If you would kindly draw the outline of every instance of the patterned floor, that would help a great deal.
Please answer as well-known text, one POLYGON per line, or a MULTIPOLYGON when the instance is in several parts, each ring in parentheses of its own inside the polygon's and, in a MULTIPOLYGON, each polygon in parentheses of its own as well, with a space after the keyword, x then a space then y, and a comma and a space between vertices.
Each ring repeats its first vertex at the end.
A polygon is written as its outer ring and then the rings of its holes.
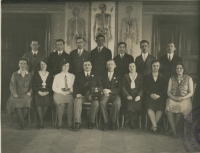
POLYGON ((177 139, 170 137, 164 135, 164 131, 162 131, 158 134, 153 134, 149 131, 141 130, 137 129, 133 130, 127 127, 122 129, 120 128, 116 131, 108 131, 104 132, 99 129, 95 128, 92 130, 88 130, 85 121, 80 131, 76 132, 70 130, 66 128, 59 130, 52 126, 50 121, 46 122, 45 129, 41 130, 36 129, 33 124, 25 130, 18 130, 17 128, 16 119, 11 127, 8 125, 9 117, 7 113, 3 111, 2 116, 2 153, 182 153, 186 152, 183 146, 182 141, 180 135, 177 139))

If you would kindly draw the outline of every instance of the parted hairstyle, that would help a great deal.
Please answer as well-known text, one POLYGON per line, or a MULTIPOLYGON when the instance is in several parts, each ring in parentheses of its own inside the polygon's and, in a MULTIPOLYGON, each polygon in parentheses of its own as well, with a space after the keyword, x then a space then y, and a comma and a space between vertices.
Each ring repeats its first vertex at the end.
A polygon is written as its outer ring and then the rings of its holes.
MULTIPOLYGON (((178 65, 181 65, 183 68, 183 74, 186 74, 187 70, 186 72, 186 67, 183 62, 178 62, 175 67, 176 69, 178 65)), ((176 74, 177 76, 177 73, 176 74)))
POLYGON ((160 70, 161 65, 159 60, 153 60, 151 63, 151 67, 150 67, 152 71, 152 66, 153 64, 158 62, 160 66, 159 68, 160 70))
POLYGON ((70 62, 67 60, 63 59, 60 63, 60 71, 62 71, 62 66, 66 64, 69 64, 69 68, 70 66, 70 62))

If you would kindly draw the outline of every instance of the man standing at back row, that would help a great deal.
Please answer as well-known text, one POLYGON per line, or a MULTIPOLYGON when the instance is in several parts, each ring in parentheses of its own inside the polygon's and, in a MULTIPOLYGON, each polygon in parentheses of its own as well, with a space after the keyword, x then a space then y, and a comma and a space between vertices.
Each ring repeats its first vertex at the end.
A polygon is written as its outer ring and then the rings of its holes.
POLYGON ((138 73, 144 76, 145 75, 151 73, 151 63, 154 59, 155 61, 155 57, 151 55, 148 53, 149 49, 149 42, 146 40, 142 40, 140 43, 140 47, 142 52, 140 56, 139 54, 138 58, 137 56, 135 61, 136 65, 137 73, 138 73))
POLYGON ((78 48, 70 52, 71 64, 71 68, 70 72, 71 72, 75 75, 83 71, 83 65, 84 61, 89 61, 90 59, 90 53, 83 48, 85 45, 85 39, 82 37, 78 37, 76 40, 77 46, 78 48))
POLYGON ((176 49, 175 45, 172 43, 168 43, 166 50, 167 50, 167 54, 164 55, 159 58, 159 60, 161 64, 161 66, 160 73, 168 79, 167 81, 168 81, 170 77, 176 74, 176 67, 175 67, 177 63, 182 62, 183 62, 182 58, 175 54, 174 53, 176 49))
POLYGON ((110 50, 104 46, 105 41, 105 37, 104 36, 100 34, 101 35, 97 35, 96 39, 97 45, 97 47, 91 51, 91 61, 93 66, 93 70, 95 74, 96 73, 100 75, 104 73, 106 70, 107 72, 106 64, 107 66, 107 61, 111 59, 112 57, 112 55, 111 50, 110 50))
POLYGON ((40 64, 41 60, 45 58, 45 55, 39 51, 38 50, 39 46, 40 47, 38 40, 32 40, 31 44, 30 45, 32 50, 28 52, 24 53, 23 57, 21 57, 27 59, 28 63, 28 71, 33 75, 35 71, 39 71, 40 69, 40 64))

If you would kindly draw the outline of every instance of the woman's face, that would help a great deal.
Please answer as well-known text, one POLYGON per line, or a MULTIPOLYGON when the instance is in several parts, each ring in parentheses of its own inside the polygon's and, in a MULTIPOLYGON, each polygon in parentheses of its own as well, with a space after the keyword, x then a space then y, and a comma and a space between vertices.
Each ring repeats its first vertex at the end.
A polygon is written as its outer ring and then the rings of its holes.
POLYGON ((130 73, 132 73, 136 72, 136 67, 135 63, 131 63, 130 65, 129 63, 129 69, 130 73))
POLYGON ((41 70, 46 70, 47 66, 47 64, 41 61, 40 64, 41 70))
POLYGON ((21 60, 20 62, 19 60, 19 66, 20 70, 25 71, 27 68, 27 62, 25 60, 21 60))
POLYGON ((182 65, 177 65, 176 68, 176 73, 179 75, 183 74, 184 70, 182 65))
POLYGON ((156 62, 152 64, 152 72, 158 72, 160 67, 160 63, 158 62, 156 62))
POLYGON ((64 72, 68 72, 69 68, 69 63, 66 63, 66 64, 62 66, 62 71, 64 72))

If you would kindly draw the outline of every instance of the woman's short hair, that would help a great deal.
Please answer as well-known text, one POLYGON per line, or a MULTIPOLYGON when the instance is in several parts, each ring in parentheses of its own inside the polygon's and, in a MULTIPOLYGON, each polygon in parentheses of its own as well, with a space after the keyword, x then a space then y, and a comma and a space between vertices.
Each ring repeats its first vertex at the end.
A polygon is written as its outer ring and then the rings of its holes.
MULTIPOLYGON (((180 65, 183 67, 183 74, 186 74, 186 67, 183 62, 178 62, 175 67, 175 70, 179 64, 180 65)), ((176 72, 176 74, 177 74, 177 73, 176 72)))
POLYGON ((26 62, 28 66, 28 60, 24 58, 21 58, 18 62, 19 65, 20 61, 26 61, 26 62))
POLYGON ((67 60, 63 59, 60 63, 60 69, 62 72, 62 68, 65 64, 69 64, 70 67, 70 62, 67 60))
POLYGON ((153 60, 151 63, 151 67, 150 67, 152 71, 152 66, 153 64, 158 62, 161 67, 160 61, 158 60, 153 60))
POLYGON ((43 62, 47 65, 48 62, 47 58, 45 58, 40 61, 43 62))
POLYGON ((125 42, 119 42, 118 44, 118 48, 121 44, 123 44, 125 45, 125 49, 127 45, 125 42))

